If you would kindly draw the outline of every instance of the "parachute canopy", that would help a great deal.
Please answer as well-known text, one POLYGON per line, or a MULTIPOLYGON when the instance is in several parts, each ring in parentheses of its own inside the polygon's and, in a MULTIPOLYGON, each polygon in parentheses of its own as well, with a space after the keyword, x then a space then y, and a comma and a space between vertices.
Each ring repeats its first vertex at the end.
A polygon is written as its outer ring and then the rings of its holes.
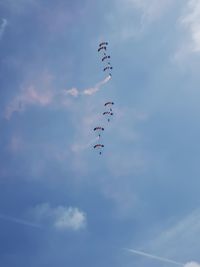
POLYGON ((114 114, 114 113, 109 111, 105 111, 104 113, 103 111, 103 114, 107 119, 109 123, 111 118, 114 114))
POLYGON ((110 59, 110 58, 109 54, 108 56, 104 56, 102 59, 103 62, 105 59, 110 59))
POLYGON ((96 128, 95 126, 94 131, 104 131, 104 128, 99 126, 97 127, 96 128))
POLYGON ((99 47, 103 46, 108 45, 108 42, 101 42, 99 45, 99 47))
POLYGON ((94 144, 94 149, 98 149, 100 156, 102 154, 102 150, 104 147, 104 145, 102 144, 96 144, 95 146, 94 144))
POLYGON ((103 71, 110 70, 108 69, 112 70, 114 68, 110 66, 108 66, 104 68, 103 71))
POLYGON ((110 110, 111 111, 112 111, 112 107, 114 104, 114 102, 110 101, 108 103, 107 101, 104 105, 104 106, 109 108, 110 110))
POLYGON ((102 49, 106 50, 106 46, 101 46, 103 47, 98 48, 98 52, 102 50, 102 49))
POLYGON ((109 116, 115 115, 111 112, 107 111, 102 113, 104 114, 102 115, 111 115, 109 116))
POLYGON ((101 134, 104 130, 104 128, 100 126, 98 126, 94 128, 94 130, 96 134, 100 139, 101 135, 101 134))
POLYGON ((93 148, 98 148, 96 149, 100 148, 103 148, 105 146, 102 144, 97 144, 93 146, 95 147, 93 148))

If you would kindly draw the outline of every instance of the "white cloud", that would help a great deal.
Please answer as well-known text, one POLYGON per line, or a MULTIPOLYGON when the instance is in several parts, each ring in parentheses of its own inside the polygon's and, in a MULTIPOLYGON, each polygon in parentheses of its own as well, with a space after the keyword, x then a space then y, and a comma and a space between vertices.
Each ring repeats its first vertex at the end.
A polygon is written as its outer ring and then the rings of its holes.
POLYGON ((186 57, 192 53, 199 52, 200 52, 200 4, 199 0, 188 0, 185 8, 182 15, 178 20, 178 23, 180 27, 184 30, 183 34, 182 34, 184 38, 181 39, 181 43, 179 48, 174 57, 175 61, 179 61, 186 58, 186 57))
POLYGON ((33 219, 37 221, 41 224, 45 224, 53 227, 58 230, 72 230, 76 231, 86 227, 87 217, 86 219, 86 214, 82 211, 75 207, 68 207, 60 206, 53 208, 47 203, 44 203, 37 206, 31 210, 31 215, 35 218, 33 219))
POLYGON ((186 14, 180 19, 180 23, 188 30, 191 37, 191 42, 192 40, 191 47, 191 52, 199 52, 200 50, 200 4, 199 0, 189 0, 187 5, 186 14))
POLYGON ((55 210, 56 218, 54 225, 57 229, 63 230, 67 229, 78 230, 85 227, 86 223, 86 217, 85 213, 84 213, 77 208, 71 208, 73 207, 66 208, 62 207, 58 207, 56 211, 55 210))
POLYGON ((0 39, 1 39, 4 33, 6 27, 8 23, 6 19, 5 20, 3 17, 2 22, 0 26, 0 39))
POLYGON ((79 92, 77 88, 71 88, 73 89, 66 90, 65 93, 70 95, 76 97, 79 95, 79 92))
POLYGON ((196 262, 190 262, 188 263, 187 263, 183 266, 186 267, 200 267, 200 264, 196 262))

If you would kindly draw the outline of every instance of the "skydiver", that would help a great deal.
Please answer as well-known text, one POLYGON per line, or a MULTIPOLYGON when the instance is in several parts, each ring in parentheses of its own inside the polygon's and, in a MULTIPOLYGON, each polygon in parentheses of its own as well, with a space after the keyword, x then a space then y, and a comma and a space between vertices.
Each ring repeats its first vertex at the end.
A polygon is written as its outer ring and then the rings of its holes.
POLYGON ((108 69, 113 69, 113 67, 110 67, 108 66, 104 68, 103 71, 106 71, 108 69))
POLYGON ((103 45, 108 45, 108 42, 103 42, 99 44, 99 48, 100 47, 103 45))
POLYGON ((98 48, 98 52, 103 49, 106 50, 106 47, 105 46, 103 47, 98 48))
POLYGON ((110 58, 110 56, 105 56, 102 58, 102 62, 103 61, 108 58, 110 58))

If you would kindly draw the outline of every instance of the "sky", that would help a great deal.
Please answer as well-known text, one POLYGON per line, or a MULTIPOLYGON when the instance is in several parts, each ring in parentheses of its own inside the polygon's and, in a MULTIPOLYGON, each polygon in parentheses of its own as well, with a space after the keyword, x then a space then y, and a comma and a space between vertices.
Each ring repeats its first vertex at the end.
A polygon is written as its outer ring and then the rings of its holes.
POLYGON ((200 4, 198 0, 112 0, 108 1, 84 0, 0 0, 0 262, 3 267, 83 266, 126 267, 168 267, 179 264, 185 267, 200 267, 200 200, 199 196, 200 180, 200 122, 200 107, 199 103, 200 93, 200 4), (110 61, 113 67, 112 77, 103 71, 102 54, 98 53, 99 42, 108 42, 106 53, 110 55, 110 61), (113 116, 110 122, 101 114, 106 110, 104 104, 108 101, 114 101, 113 116), (92 129, 98 126, 105 127, 99 140, 92 129), (98 143, 104 144, 101 155, 92 147, 98 143))

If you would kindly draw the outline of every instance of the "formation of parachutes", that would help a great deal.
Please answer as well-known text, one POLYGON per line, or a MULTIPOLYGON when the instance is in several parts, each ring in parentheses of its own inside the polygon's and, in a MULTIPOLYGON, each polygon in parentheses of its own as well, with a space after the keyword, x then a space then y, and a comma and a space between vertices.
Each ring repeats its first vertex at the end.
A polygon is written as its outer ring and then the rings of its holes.
MULTIPOLYGON (((112 75, 111 72, 113 68, 110 61, 110 55, 107 55, 108 42, 101 42, 99 45, 98 49, 98 53, 99 53, 101 57, 101 61, 103 62, 103 72, 105 72, 111 79, 112 75)), ((102 145, 101 138, 104 131, 104 127, 100 125, 98 125, 93 129, 98 141, 97 142, 93 147, 94 149, 98 151, 101 156, 102 152, 104 145, 103 143, 102 145)), ((106 101, 104 105, 104 110, 102 113, 102 115, 106 120, 109 123, 114 114, 113 112, 113 108, 114 102, 112 101, 106 101)))

